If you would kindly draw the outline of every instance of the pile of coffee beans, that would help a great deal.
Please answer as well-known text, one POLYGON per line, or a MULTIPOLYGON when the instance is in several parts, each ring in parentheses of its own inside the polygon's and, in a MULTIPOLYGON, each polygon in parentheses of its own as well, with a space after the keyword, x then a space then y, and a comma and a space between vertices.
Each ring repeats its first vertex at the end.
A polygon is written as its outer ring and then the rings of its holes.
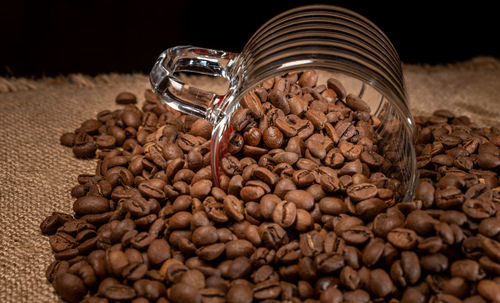
POLYGON ((429 117, 415 117, 417 124, 416 151, 420 178, 413 201, 401 202, 401 182, 391 174, 391 163, 383 153, 376 130, 382 122, 370 114, 370 108, 361 98, 349 93, 337 79, 330 79, 322 85, 315 70, 287 74, 267 80, 246 95, 231 120, 233 129, 227 145, 228 155, 221 160, 220 187, 213 186, 210 164, 210 143, 212 127, 206 120, 186 116, 166 106, 148 89, 141 110, 135 104, 137 97, 124 91, 116 101, 124 106, 120 110, 99 112, 95 119, 86 120, 73 132, 61 135, 61 144, 72 147, 76 158, 98 158, 95 175, 78 175, 78 183, 72 190, 74 215, 54 212, 41 223, 41 231, 48 236, 56 260, 48 267, 46 276, 62 299, 71 302, 352 302, 474 302, 500 301, 500 210, 500 130, 476 125, 464 116, 456 117, 448 110, 439 110, 429 117))

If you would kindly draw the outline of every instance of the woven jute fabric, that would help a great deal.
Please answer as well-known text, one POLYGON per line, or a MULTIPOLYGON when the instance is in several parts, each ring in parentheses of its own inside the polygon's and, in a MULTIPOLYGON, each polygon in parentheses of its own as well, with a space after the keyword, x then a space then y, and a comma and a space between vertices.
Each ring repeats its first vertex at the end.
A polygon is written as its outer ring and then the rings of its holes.
MULTIPOLYGON (((45 277, 45 270, 53 259, 47 237, 40 234, 39 227, 42 220, 54 211, 72 213, 71 188, 75 185, 78 174, 95 172, 96 160, 82 160, 74 158, 71 149, 59 145, 59 137, 63 132, 72 131, 83 121, 94 117, 101 110, 118 108, 113 99, 121 91, 132 91, 142 102, 144 90, 149 87, 147 75, 102 75, 94 78, 82 75, 37 80, 23 79, 0 79, 0 302, 60 302, 45 277)), ((490 58, 478 58, 470 61, 448 66, 423 66, 405 65, 404 70, 411 109, 414 114, 428 114, 439 108, 447 108, 459 115, 466 115, 480 125, 500 127, 500 61, 490 58)))

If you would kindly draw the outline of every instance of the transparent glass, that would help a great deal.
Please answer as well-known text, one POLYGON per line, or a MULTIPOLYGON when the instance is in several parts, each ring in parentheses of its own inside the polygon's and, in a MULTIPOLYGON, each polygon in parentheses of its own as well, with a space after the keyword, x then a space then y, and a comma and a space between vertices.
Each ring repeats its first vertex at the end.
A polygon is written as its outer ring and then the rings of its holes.
POLYGON ((311 69, 318 70, 343 82, 348 92, 355 93, 371 106, 371 114, 381 120, 376 132, 380 139, 379 151, 392 165, 384 173, 401 182, 398 189, 402 201, 411 199, 416 185, 417 173, 413 139, 415 126, 408 108, 407 98, 399 56, 386 35, 374 24, 359 14, 343 8, 325 5, 311 5, 296 8, 278 15, 267 22, 253 35, 240 53, 235 53, 189 46, 178 46, 165 50, 157 60, 150 74, 150 78, 153 89, 167 104, 185 113, 206 119, 214 125, 211 148, 212 172, 215 183, 219 182, 219 162, 224 153, 231 130, 230 121, 231 115, 240 105, 240 99, 253 88, 264 80, 290 72, 311 69), (183 82, 177 75, 180 71, 226 78, 229 84, 226 94, 219 94, 198 88, 183 82))

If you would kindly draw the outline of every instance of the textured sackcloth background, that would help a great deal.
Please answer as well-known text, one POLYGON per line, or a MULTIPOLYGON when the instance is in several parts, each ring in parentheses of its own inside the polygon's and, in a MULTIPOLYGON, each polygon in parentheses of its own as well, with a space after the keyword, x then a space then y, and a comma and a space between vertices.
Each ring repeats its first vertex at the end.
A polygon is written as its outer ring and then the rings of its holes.
MULTIPOLYGON (((86 119, 93 118, 101 110, 119 108, 113 101, 117 93, 125 90, 137 93, 141 106, 144 90, 150 86, 146 75, 104 75, 93 78, 81 75, 37 80, 19 79, 0 79, 0 302, 60 302, 45 278, 46 267, 53 259, 47 237, 40 234, 39 223, 53 211, 72 212, 72 201, 70 190, 76 183, 77 174, 92 173, 95 168, 95 160, 80 160, 73 157, 71 149, 59 145, 59 137, 63 132, 72 131, 86 119)), ((479 124, 500 127, 500 61, 492 58, 477 58, 470 61, 447 66, 425 66, 403 65, 412 113, 429 113, 438 108, 448 108, 458 115, 467 115, 479 124)))

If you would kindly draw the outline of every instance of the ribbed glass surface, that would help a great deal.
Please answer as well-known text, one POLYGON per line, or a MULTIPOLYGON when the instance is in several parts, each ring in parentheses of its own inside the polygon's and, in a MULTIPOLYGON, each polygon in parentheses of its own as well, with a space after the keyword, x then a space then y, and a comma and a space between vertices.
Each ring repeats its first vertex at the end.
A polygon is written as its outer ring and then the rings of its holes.
MULTIPOLYGON (((298 8, 285 12, 268 21, 252 36, 240 54, 236 55, 228 67, 228 75, 231 82, 230 95, 222 105, 221 112, 231 113, 238 105, 238 99, 263 80, 294 70, 316 69, 352 84, 348 91, 356 93, 371 106, 373 114, 380 118, 382 122, 377 131, 381 139, 380 146, 382 154, 390 160, 393 165, 386 173, 402 182, 398 192, 403 200, 410 200, 418 179, 413 144, 414 124, 408 109, 406 93, 399 56, 388 38, 377 26, 357 13, 339 7, 320 5, 313 5, 298 8)), ((216 129, 216 139, 224 134, 229 123, 226 114, 216 129)))

